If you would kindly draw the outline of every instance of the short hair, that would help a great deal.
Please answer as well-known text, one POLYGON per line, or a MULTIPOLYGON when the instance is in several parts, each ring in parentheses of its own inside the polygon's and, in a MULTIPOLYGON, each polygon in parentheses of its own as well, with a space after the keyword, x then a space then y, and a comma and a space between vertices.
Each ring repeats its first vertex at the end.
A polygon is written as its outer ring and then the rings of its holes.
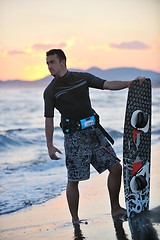
POLYGON ((65 60, 66 62, 66 56, 64 52, 62 51, 64 50, 58 49, 53 49, 49 50, 47 53, 46 51, 46 56, 48 56, 56 54, 58 57, 60 61, 65 60))

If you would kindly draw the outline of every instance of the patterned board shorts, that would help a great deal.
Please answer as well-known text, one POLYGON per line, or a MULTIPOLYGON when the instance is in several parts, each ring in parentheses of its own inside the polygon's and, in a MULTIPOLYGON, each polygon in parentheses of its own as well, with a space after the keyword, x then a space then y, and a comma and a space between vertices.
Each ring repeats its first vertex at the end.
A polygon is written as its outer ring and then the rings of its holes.
POLYGON ((114 151, 112 147, 106 138, 98 128, 92 129, 93 128, 89 128, 84 130, 78 131, 72 134, 66 134, 65 136, 64 143, 66 158, 66 165, 68 172, 68 180, 73 181, 79 181, 86 180, 90 178, 90 164, 96 169, 98 173, 102 173, 103 172, 107 169, 115 167, 119 162, 114 151), (101 146, 105 146, 107 150, 107 151, 101 149, 101 146))

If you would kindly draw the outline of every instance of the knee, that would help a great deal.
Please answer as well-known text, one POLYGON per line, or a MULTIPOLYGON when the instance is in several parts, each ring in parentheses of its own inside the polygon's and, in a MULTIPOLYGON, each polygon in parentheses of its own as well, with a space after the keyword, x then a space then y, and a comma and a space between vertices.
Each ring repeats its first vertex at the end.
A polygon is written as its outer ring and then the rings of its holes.
POLYGON ((122 168, 121 164, 119 164, 114 167, 109 169, 110 173, 114 174, 115 175, 121 175, 122 173, 122 168))

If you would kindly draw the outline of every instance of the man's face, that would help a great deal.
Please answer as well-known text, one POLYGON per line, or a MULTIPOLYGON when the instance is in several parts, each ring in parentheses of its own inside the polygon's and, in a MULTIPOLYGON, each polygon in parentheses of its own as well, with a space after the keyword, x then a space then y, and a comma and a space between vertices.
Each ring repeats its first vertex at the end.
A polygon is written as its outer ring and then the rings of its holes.
POLYGON ((48 68, 51 74, 52 75, 56 77, 57 75, 57 77, 61 76, 61 73, 64 69, 64 61, 60 61, 56 54, 48 56, 47 56, 46 60, 47 66, 48 64, 48 68))

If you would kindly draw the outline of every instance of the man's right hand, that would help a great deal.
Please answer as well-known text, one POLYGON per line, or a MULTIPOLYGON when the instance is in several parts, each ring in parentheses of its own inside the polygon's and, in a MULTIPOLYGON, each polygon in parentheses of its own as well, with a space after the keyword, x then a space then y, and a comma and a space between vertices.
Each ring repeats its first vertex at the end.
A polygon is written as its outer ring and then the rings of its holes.
POLYGON ((52 146, 48 148, 48 153, 51 159, 54 160, 59 160, 60 159, 56 154, 56 152, 62 154, 62 152, 57 148, 53 146, 52 146))

